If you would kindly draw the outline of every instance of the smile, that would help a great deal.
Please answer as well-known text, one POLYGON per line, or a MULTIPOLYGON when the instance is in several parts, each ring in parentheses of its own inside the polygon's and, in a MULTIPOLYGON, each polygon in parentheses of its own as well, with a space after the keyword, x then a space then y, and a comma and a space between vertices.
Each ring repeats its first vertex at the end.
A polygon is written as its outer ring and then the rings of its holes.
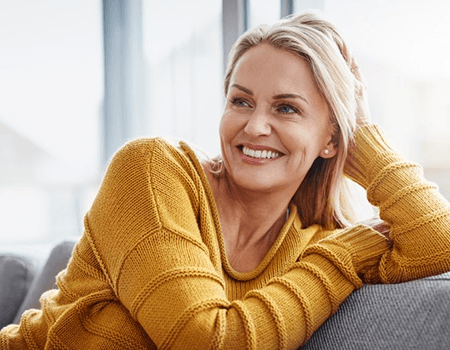
POLYGON ((241 149, 242 153, 250 157, 260 159, 272 159, 280 157, 281 155, 280 153, 266 150, 254 150, 249 148, 245 146, 242 146, 241 149))

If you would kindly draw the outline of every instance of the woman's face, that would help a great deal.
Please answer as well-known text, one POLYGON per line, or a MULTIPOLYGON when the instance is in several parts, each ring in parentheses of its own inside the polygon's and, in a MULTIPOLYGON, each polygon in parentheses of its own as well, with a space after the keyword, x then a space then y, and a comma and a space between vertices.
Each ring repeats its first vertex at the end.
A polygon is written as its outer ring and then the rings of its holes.
POLYGON ((277 49, 267 44, 261 44, 247 51, 240 59, 231 78, 226 104, 220 126, 220 132, 222 155, 229 179, 238 186, 247 190, 269 192, 283 190, 295 193, 313 162, 319 156, 327 158, 336 155, 336 149, 331 141, 332 137, 328 107, 314 80, 313 73, 305 60, 289 52, 277 49))

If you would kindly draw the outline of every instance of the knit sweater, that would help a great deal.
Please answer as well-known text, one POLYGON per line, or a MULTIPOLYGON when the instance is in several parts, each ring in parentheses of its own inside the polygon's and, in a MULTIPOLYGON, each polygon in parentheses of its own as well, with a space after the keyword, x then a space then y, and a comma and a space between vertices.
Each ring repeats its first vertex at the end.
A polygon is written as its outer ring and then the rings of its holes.
POLYGON ((390 147, 378 127, 369 125, 356 133, 356 147, 346 169, 347 176, 366 188, 370 202, 379 206, 381 218, 390 224, 390 241, 370 227, 359 225, 332 231, 317 226, 302 227, 295 206, 291 206, 290 214, 272 247, 254 270, 243 273, 234 270, 227 259, 218 213, 213 195, 204 171, 193 151, 183 142, 178 149, 159 139, 140 139, 127 144, 115 155, 109 166, 97 196, 85 219, 85 230, 66 268, 57 277, 58 290, 45 292, 41 299, 42 310, 30 310, 25 312, 19 325, 6 326, 0 333, 0 349, 295 349, 305 343, 311 335, 355 289, 367 282, 395 283, 450 271, 450 205, 438 192, 435 187, 424 180, 419 166, 407 162, 390 147))

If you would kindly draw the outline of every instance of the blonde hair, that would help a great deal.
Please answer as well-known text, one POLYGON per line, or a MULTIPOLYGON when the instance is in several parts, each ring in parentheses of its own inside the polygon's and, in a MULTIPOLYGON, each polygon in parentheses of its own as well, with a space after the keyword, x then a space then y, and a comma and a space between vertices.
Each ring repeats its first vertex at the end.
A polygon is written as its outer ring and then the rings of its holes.
MULTIPOLYGON (((299 216, 304 227, 317 224, 327 228, 343 227, 351 221, 350 199, 347 194, 346 183, 343 173, 344 166, 348 151, 356 126, 356 102, 355 95, 363 82, 358 70, 356 62, 336 28, 329 22, 319 17, 318 13, 306 12, 301 14, 290 16, 277 22, 271 26, 263 25, 244 33, 237 41, 231 50, 225 75, 224 86, 225 95, 227 95, 231 78, 239 59, 250 49, 263 43, 292 53, 306 60, 312 69, 316 82, 328 105, 330 113, 329 117, 333 135, 333 141, 337 148, 337 153, 334 157, 327 159, 318 157, 312 165, 292 200, 297 206, 299 216)), ((217 157, 211 169, 217 174, 223 173, 224 169, 217 157)))

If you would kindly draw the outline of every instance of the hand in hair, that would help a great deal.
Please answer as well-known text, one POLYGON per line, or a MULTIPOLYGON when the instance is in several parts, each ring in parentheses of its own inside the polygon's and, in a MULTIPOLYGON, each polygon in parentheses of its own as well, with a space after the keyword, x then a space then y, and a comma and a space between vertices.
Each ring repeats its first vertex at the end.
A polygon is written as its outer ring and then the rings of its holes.
MULTIPOLYGON (((368 103, 367 88, 365 82, 355 58, 351 55, 350 64, 350 68, 355 78, 355 92, 354 92, 356 103, 356 128, 355 132, 360 128, 367 126, 371 124, 371 120, 369 107, 368 103)), ((353 156, 355 152, 355 148, 357 147, 354 137, 349 144, 346 161, 346 168, 349 169, 355 168, 353 156)), ((367 225, 374 228, 381 233, 383 233, 371 225, 367 225)))
POLYGON ((356 117, 357 127, 361 127, 370 124, 370 112, 368 104, 367 89, 364 79, 362 76, 357 63, 353 57, 351 64, 351 70, 356 79, 355 80, 355 97, 357 104, 356 113, 356 117))

